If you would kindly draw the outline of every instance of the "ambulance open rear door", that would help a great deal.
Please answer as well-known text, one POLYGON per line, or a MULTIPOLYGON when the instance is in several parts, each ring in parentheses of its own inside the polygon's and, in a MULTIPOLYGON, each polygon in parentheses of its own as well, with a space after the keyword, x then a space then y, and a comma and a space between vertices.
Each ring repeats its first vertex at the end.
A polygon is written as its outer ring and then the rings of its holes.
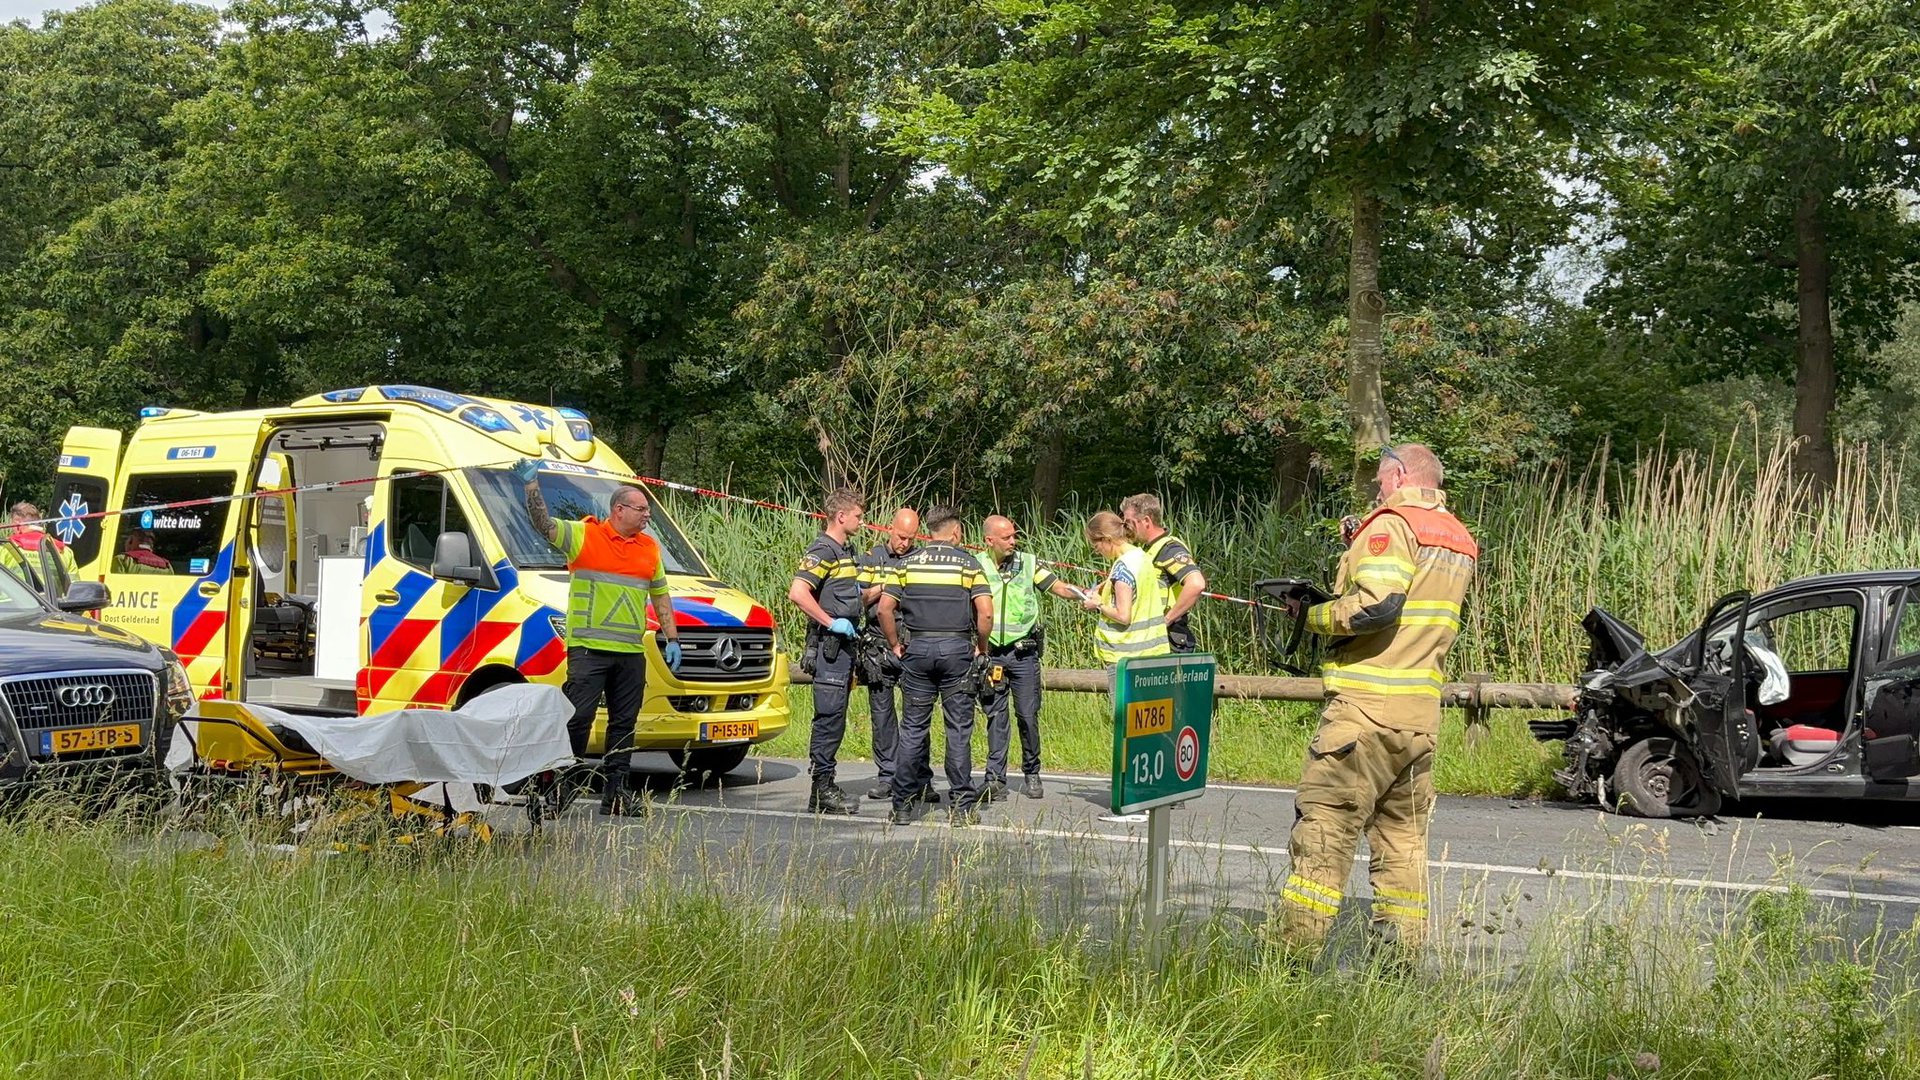
POLYGON ((47 508, 48 515, 56 519, 46 530, 72 548, 81 580, 101 581, 108 570, 112 549, 103 545, 103 538, 113 524, 111 519, 91 516, 107 509, 120 458, 123 436, 117 430, 89 427, 72 427, 63 442, 55 478, 53 505, 47 508))

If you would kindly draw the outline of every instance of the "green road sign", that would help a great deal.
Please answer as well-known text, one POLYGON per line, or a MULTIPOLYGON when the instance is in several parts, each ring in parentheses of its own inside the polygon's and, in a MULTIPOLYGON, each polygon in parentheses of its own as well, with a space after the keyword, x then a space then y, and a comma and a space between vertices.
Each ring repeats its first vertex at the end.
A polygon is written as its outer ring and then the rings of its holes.
POLYGON ((1177 654, 1119 662, 1114 700, 1112 811, 1119 815, 1195 798, 1205 789, 1217 662, 1212 654, 1177 654))

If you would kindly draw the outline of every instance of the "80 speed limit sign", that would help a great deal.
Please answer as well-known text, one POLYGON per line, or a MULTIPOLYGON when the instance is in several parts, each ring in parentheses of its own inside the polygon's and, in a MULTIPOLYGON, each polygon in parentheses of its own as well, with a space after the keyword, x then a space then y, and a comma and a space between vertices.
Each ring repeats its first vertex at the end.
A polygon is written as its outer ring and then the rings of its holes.
POLYGON ((1176 774, 1181 781, 1191 780, 1199 763, 1200 751, 1198 732, 1191 725, 1180 728, 1177 738, 1174 763, 1176 774))

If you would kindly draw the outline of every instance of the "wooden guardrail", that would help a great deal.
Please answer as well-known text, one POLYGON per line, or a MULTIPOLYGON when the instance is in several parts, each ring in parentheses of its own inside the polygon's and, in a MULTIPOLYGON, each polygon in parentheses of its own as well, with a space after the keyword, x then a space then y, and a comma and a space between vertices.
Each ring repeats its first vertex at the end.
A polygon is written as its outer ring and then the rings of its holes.
MULTIPOLYGON (((1573 709, 1577 688, 1565 684, 1492 682, 1489 677, 1470 675, 1468 681, 1447 683, 1442 692, 1443 705, 1467 709, 1471 719, 1480 718, 1490 709, 1573 709)), ((1312 702, 1325 700, 1323 680, 1313 678, 1222 674, 1216 679, 1215 698, 1312 702)), ((1107 670, 1044 668, 1042 672, 1043 687, 1052 692, 1107 693, 1107 670)), ((795 683, 810 683, 811 679, 794 666, 789 669, 795 683)))

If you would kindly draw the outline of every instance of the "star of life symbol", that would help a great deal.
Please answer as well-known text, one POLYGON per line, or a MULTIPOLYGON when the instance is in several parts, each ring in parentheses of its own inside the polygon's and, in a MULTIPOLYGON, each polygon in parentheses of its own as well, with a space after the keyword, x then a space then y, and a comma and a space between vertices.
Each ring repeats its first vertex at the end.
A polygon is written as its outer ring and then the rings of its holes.
POLYGON ((514 409, 521 421, 534 425, 537 430, 549 430, 553 425, 553 421, 547 414, 545 410, 517 404, 514 409))
POLYGON ((71 545, 85 534, 87 526, 85 518, 89 511, 89 505, 76 491, 58 506, 58 520, 55 526, 56 533, 63 542, 71 545))

